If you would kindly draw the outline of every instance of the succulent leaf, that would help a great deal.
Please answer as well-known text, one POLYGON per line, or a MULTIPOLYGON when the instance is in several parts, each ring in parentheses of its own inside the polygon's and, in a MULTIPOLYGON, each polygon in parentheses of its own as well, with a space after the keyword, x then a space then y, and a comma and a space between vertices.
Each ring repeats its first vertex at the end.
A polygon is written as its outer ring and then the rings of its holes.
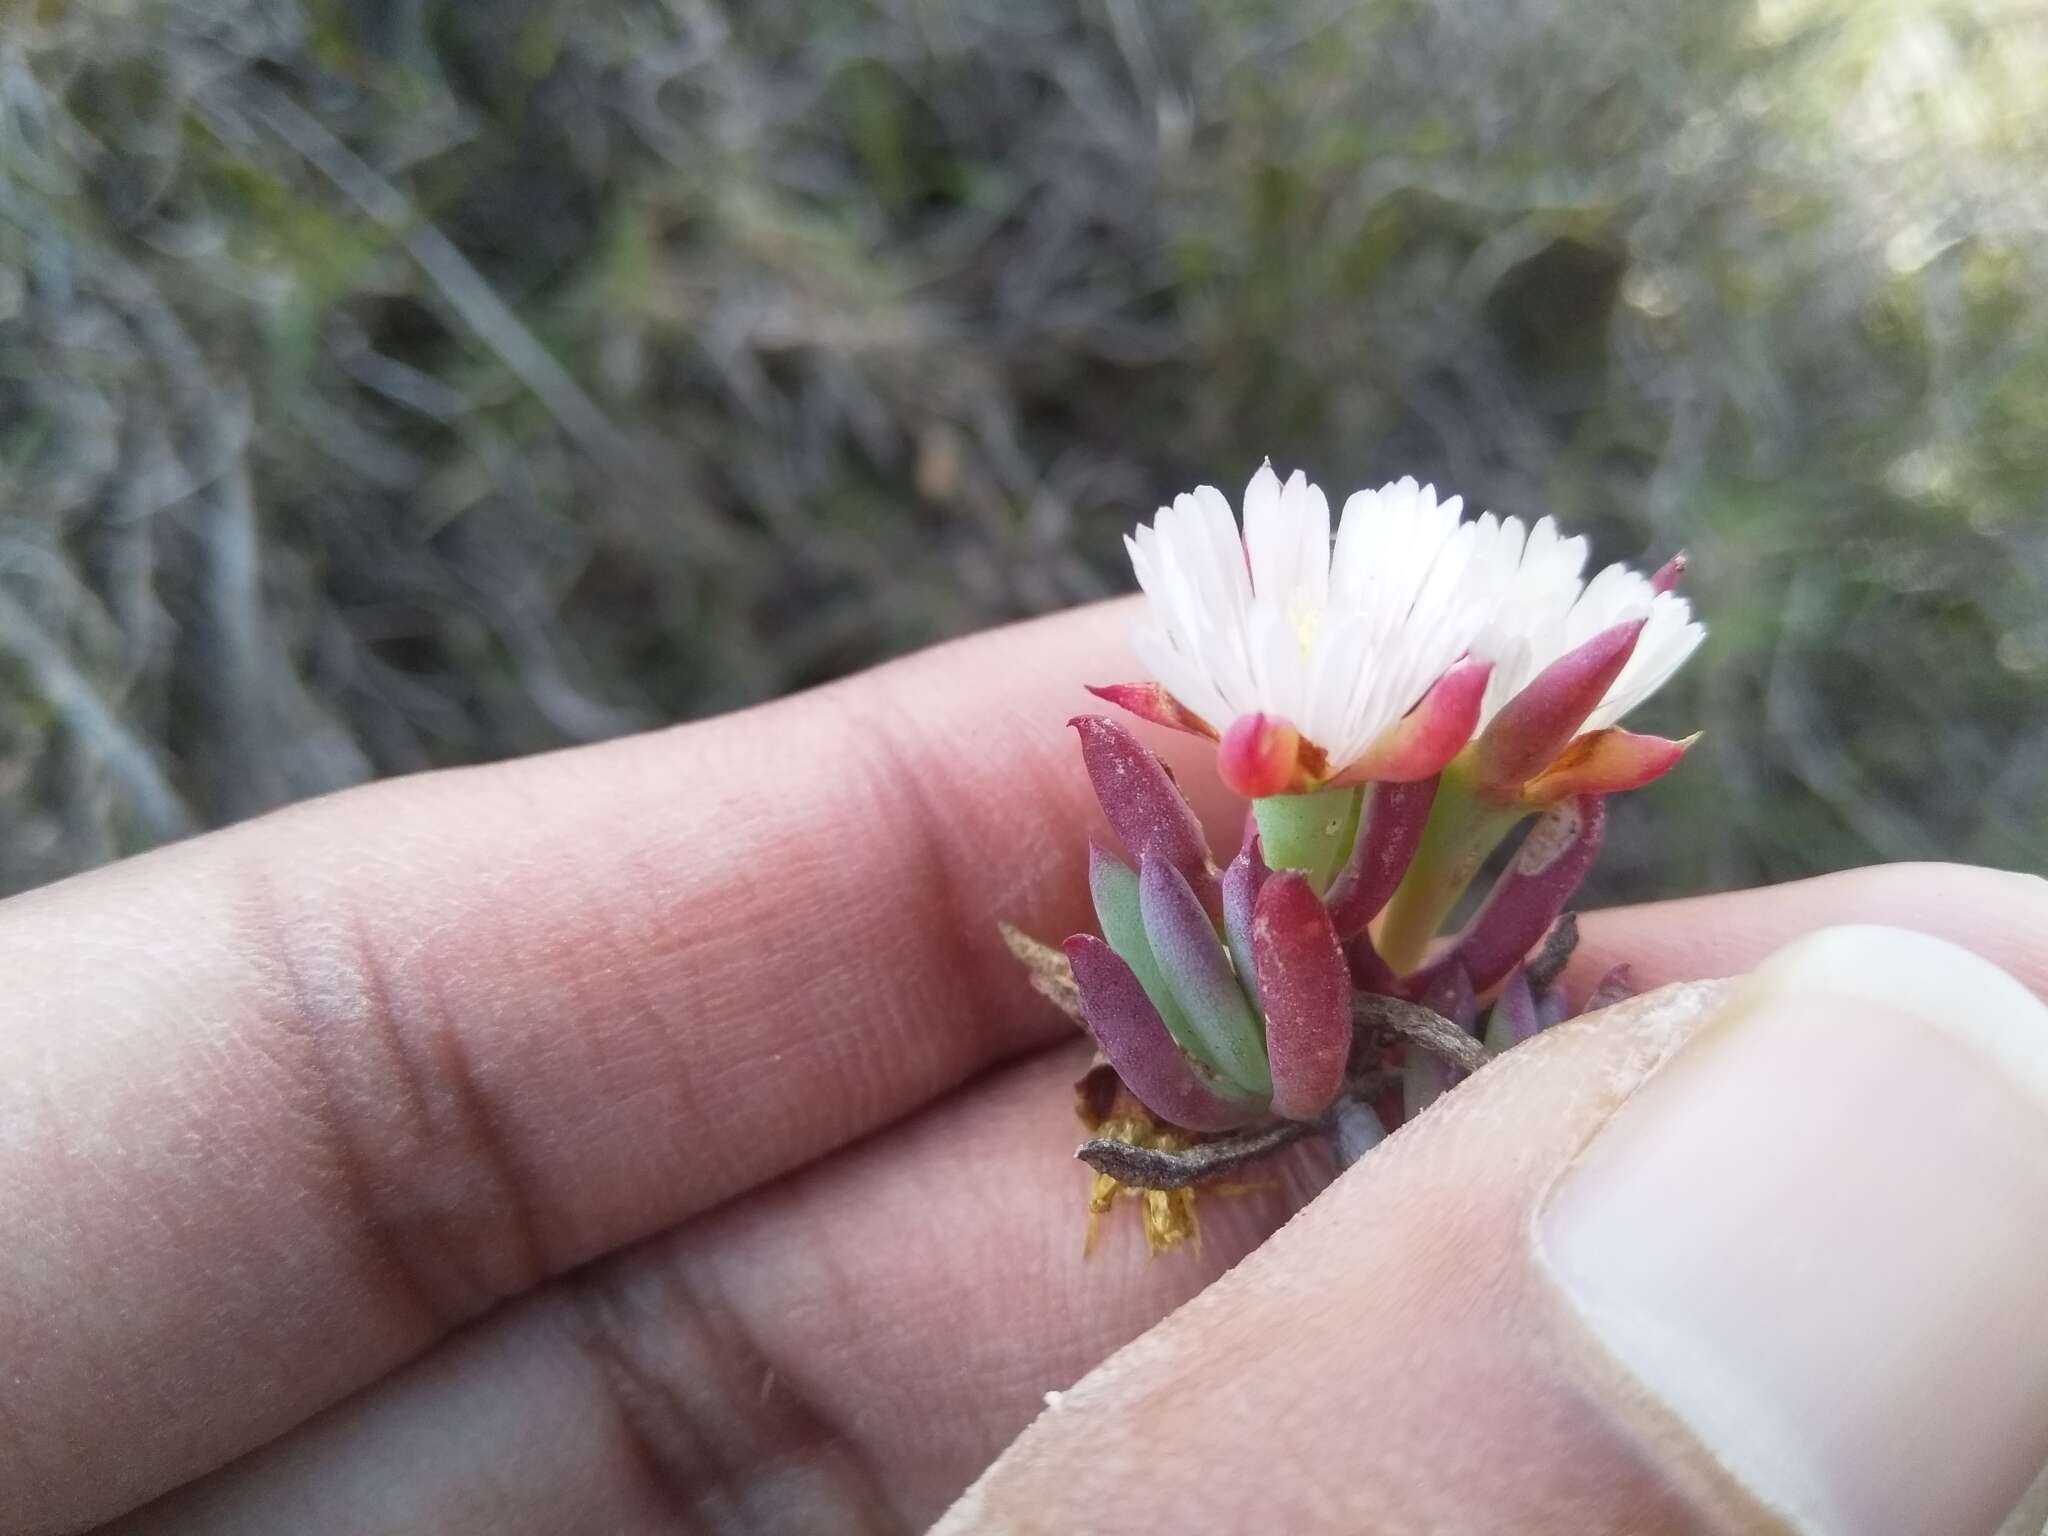
POLYGON ((1226 943, 1239 979, 1255 1006, 1258 1000, 1256 968, 1252 944, 1252 927, 1256 899, 1270 872, 1263 858, 1255 826, 1249 829, 1243 846, 1222 877, 1222 902, 1226 943))
POLYGON ((1189 1033, 1173 1032, 1190 1054, 1242 1089, 1266 1095, 1273 1085, 1260 1037, 1259 1023, 1209 915, 1180 871, 1163 859, 1149 856, 1142 861, 1138 883, 1145 936, 1189 1033))
POLYGON ((1305 874, 1319 891, 1326 886, 1346 857, 1357 832, 1363 789, 1356 787, 1338 787, 1309 793, 1271 796, 1253 801, 1263 854, 1270 867, 1293 869, 1305 874))
POLYGON ((1327 756, 1305 739, 1290 722, 1278 716, 1257 712, 1240 716, 1226 728, 1220 740, 1217 760, 1219 776, 1234 793, 1255 800, 1270 796, 1299 794, 1314 788, 1327 774, 1327 756))
POLYGON ((1179 1048, 1131 967, 1106 943, 1092 935, 1076 935, 1065 944, 1089 1030, 1125 1085, 1152 1113, 1192 1131, 1224 1131, 1244 1125, 1261 1116, 1263 1105, 1255 1098, 1234 1094, 1202 1072, 1179 1048))
POLYGON ((1632 733, 1615 726, 1578 737, 1540 774, 1526 784, 1523 799, 1532 804, 1550 804, 1575 795, 1616 793, 1641 787, 1671 771, 1700 737, 1696 734, 1679 741, 1632 733))
POLYGON ((1524 967, 1517 965, 1509 974, 1490 1012, 1485 1044, 1489 1053, 1498 1054, 1533 1037, 1544 1027, 1536 997, 1531 987, 1524 967))
POLYGON ((1157 683, 1131 683, 1127 684, 1086 685, 1088 692, 1146 721, 1172 729, 1213 739, 1219 734, 1207 721, 1185 707, 1163 686, 1157 683))
POLYGON ((1179 790, 1165 764, 1121 725, 1103 716, 1083 715, 1069 721, 1080 736, 1085 768, 1107 819, 1133 858, 1159 857, 1177 867, 1207 903, 1215 897, 1215 877, 1206 838, 1193 810, 1179 790))
POLYGON ((1398 887, 1419 848, 1439 782, 1433 777, 1410 783, 1380 783, 1370 788, 1360 829, 1346 863, 1329 888, 1326 901, 1339 938, 1348 939, 1362 932, 1398 887))
POLYGON ((1090 843, 1090 889, 1099 926, 1107 943, 1130 967, 1175 1039, 1187 1042, 1194 1034, 1164 975, 1145 932, 1138 874, 1102 845, 1090 843))
MULTIPOLYGON (((1403 1074, 1404 1115, 1409 1120, 1420 1114, 1451 1088, 1462 1074, 1436 1051, 1418 1049, 1410 1044, 1403 1074)), ((1418 1001, 1466 1031, 1472 1031, 1478 1014, 1473 984, 1462 968, 1453 963, 1439 970, 1418 1001)))
POLYGON ((1390 782, 1407 783, 1434 778, 1468 743, 1476 729, 1493 663, 1481 660, 1467 660, 1450 669, 1406 716, 1387 729, 1363 757, 1342 770, 1336 783, 1390 782))
POLYGON ((1343 1085, 1353 1037, 1350 978, 1342 949, 1325 907, 1303 875, 1283 870, 1269 877, 1258 895, 1252 929, 1252 946, 1265 1021, 1274 1113, 1304 1121, 1322 1115, 1343 1085))
POLYGON ((1588 795, 1561 802, 1543 814, 1531 827, 1476 916, 1443 958, 1431 964, 1430 973, 1455 966, 1481 991, 1502 980, 1544 936, 1573 896, 1597 856, 1605 828, 1605 803, 1600 797, 1588 795))
POLYGON ((1523 784, 1545 770, 1565 750, 1603 699, 1632 656, 1647 620, 1638 618, 1613 625, 1549 665, 1499 711, 1474 744, 1476 778, 1483 791, 1501 800, 1520 797, 1523 784))

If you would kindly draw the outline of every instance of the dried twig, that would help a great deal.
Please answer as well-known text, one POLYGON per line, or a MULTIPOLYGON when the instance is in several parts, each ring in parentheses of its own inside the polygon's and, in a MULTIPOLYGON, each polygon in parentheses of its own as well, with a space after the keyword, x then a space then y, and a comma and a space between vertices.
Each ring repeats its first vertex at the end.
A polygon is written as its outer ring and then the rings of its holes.
POLYGON ((1525 971, 1530 987, 1538 993, 1548 990, 1559 978, 1576 949, 1578 941, 1578 927, 1576 913, 1568 911, 1558 917, 1535 954, 1525 962, 1525 971))
POLYGON ((1130 1188, 1172 1190, 1219 1178, 1286 1147, 1318 1128, 1311 1122, 1275 1121, 1260 1127, 1199 1143, 1182 1151, 1143 1147, 1114 1138, 1094 1137, 1077 1148, 1076 1157, 1095 1170, 1130 1188))
POLYGON ((1008 922, 999 920, 998 927, 1009 950, 1025 968, 1031 987, 1078 1024, 1084 1023, 1079 994, 1070 962, 1060 950, 1036 941, 1008 922))
POLYGON ((1358 1028, 1385 1031, 1423 1046, 1467 1074, 1477 1070, 1486 1060, 1480 1041, 1440 1014, 1419 1004, 1377 994, 1359 994, 1353 1002, 1353 1019, 1358 1028))

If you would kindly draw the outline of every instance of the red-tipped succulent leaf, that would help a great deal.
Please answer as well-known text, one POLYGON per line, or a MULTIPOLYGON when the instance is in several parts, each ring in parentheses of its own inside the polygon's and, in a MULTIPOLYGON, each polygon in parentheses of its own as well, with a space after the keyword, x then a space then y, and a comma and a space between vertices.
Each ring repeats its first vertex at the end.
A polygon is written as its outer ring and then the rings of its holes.
POLYGON ((1380 737, 1366 755, 1341 769, 1335 783, 1409 783, 1434 778, 1471 739, 1479 718, 1493 663, 1469 659, 1451 668, 1411 711, 1380 737))
POLYGON ((1526 783, 1522 796, 1528 803, 1542 805, 1585 794, 1605 795, 1643 787, 1673 770, 1699 738, 1698 734, 1679 740, 1631 733, 1616 726, 1577 737, 1544 771, 1526 783))
POLYGON ((1346 863, 1333 881, 1325 899, 1336 933, 1346 941, 1361 933, 1394 893, 1419 848, 1439 782, 1434 777, 1410 783, 1382 783, 1370 789, 1363 821, 1346 863))
POLYGON ((1206 839, 1196 814, 1179 790, 1165 764, 1123 726, 1103 716, 1082 715, 1068 722, 1080 736, 1086 771, 1107 819, 1130 853, 1139 860, 1156 856, 1178 869, 1206 904, 1215 900, 1215 875, 1206 839))
POLYGON ((1261 1003, 1266 1023, 1266 1048, 1271 1067, 1273 1112, 1287 1118, 1307 1121, 1322 1115, 1342 1088, 1352 1043, 1350 978, 1342 950, 1324 906, 1305 877, 1295 871, 1279 871, 1266 881, 1257 898, 1252 937, 1261 1003))
POLYGON ((1606 814, 1603 799, 1590 795, 1559 803, 1534 822, 1475 918, 1443 957, 1428 968, 1422 985, 1448 969, 1460 970, 1481 992, 1503 979, 1543 937, 1564 910, 1596 858, 1604 833, 1606 814))
POLYGON ((1547 769, 1572 742, 1630 660, 1647 620, 1634 619, 1611 626, 1549 665, 1499 711, 1476 741, 1474 762, 1480 791, 1490 798, 1508 802, 1520 797, 1524 784, 1547 769))
POLYGON ((1219 734, 1206 720, 1189 710, 1161 685, 1155 682, 1101 685, 1087 685, 1087 691, 1099 698, 1153 724, 1213 739, 1219 734))
POLYGON ((1234 793, 1253 800, 1284 794, 1302 793, 1317 786, 1327 774, 1327 756, 1303 737, 1290 722, 1275 715, 1256 713, 1240 716, 1223 732, 1218 749, 1218 775, 1234 793))

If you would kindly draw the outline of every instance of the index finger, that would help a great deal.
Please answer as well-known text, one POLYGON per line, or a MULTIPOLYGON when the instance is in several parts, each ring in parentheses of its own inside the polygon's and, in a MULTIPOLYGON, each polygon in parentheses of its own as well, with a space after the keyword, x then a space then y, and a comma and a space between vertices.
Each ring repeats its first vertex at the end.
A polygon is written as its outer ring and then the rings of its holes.
POLYGON ((1087 702, 1079 683, 1116 664, 1120 615, 1109 607, 986 635, 819 692, 716 722, 504 766, 419 777, 335 797, 34 894, 0 908, 10 982, 0 1029, 0 1360, 0 1507, 37 1509, 56 1528, 104 1516, 232 1457, 388 1370, 450 1328, 548 1276, 686 1217, 896 1117, 1001 1058, 1069 1027, 1025 992, 994 931, 999 916, 1055 936, 1082 924, 1088 789, 1061 721, 1087 702))

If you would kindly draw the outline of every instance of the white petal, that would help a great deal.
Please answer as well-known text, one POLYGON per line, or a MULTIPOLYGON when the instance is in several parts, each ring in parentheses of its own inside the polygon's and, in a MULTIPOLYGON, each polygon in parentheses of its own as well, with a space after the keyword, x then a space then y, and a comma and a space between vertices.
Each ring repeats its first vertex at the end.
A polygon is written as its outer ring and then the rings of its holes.
POLYGON ((1219 621, 1239 622, 1248 609, 1252 594, 1242 538, 1226 498, 1214 486, 1198 486, 1192 497, 1199 511, 1201 532, 1215 564, 1224 608, 1217 616, 1219 621))
POLYGON ((1372 627, 1362 615, 1354 614, 1332 615, 1321 628, 1308 659, 1307 694, 1299 727, 1306 736, 1331 754, 1332 760, 1340 765, 1358 756, 1370 742, 1356 740, 1355 700, 1370 684, 1373 669, 1371 655, 1372 627))
POLYGON ((1295 567, 1287 587, 1297 608, 1320 613, 1327 600, 1331 551, 1331 526, 1329 504, 1323 491, 1297 470, 1290 478, 1284 491, 1282 511, 1293 534, 1295 567))
POLYGON ((1704 639, 1704 626, 1690 620, 1690 604, 1669 593, 1657 595, 1634 653, 1585 727, 1590 730, 1613 725, 1660 689, 1680 668, 1704 639))
POLYGON ((1355 492, 1344 503, 1338 525, 1331 564, 1330 601, 1334 606, 1347 609, 1357 606, 1368 586, 1381 533, 1378 525, 1382 517, 1380 494, 1375 490, 1355 492))
POLYGON ((1282 489, 1280 481, 1268 461, 1261 465, 1248 484, 1243 499, 1243 543, 1251 569, 1253 593, 1259 596, 1269 595, 1259 579, 1268 566, 1278 539, 1282 489))
POLYGON ((1152 626, 1140 623, 1133 626, 1129 635, 1130 647, 1142 666, 1179 702, 1221 731, 1233 716, 1230 708, 1197 660, 1178 651, 1152 626))

